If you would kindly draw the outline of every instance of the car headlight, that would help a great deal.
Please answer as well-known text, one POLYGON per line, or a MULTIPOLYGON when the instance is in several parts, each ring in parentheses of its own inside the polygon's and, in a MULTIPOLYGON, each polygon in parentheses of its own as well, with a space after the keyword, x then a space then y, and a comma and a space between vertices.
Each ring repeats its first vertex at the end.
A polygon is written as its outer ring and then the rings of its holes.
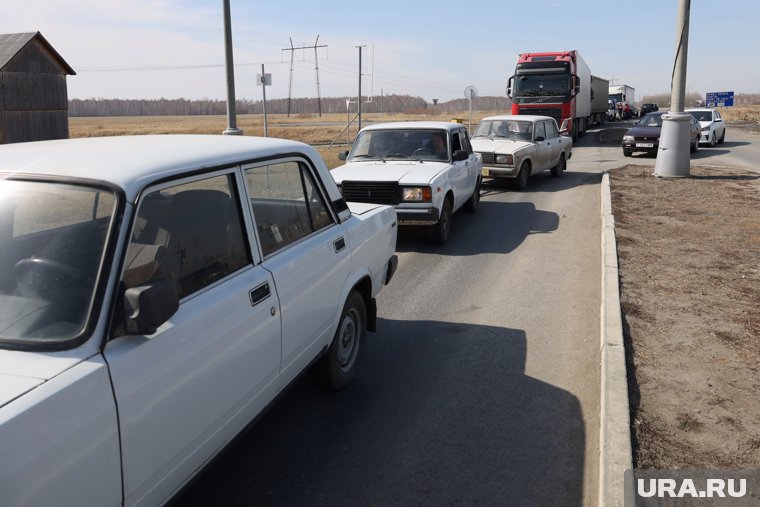
POLYGON ((512 165, 513 163, 513 157, 510 153, 510 155, 501 155, 497 154, 495 158, 495 163, 498 164, 512 165))
POLYGON ((406 202, 430 202, 432 199, 432 191, 430 187, 403 187, 402 190, 402 200, 406 202))
POLYGON ((710 126, 708 126, 703 128, 702 129, 703 132, 708 132, 710 130, 710 126))
POLYGON ((633 142, 634 140, 634 136, 630 135, 624 135, 623 137, 623 141, 626 142, 633 142))

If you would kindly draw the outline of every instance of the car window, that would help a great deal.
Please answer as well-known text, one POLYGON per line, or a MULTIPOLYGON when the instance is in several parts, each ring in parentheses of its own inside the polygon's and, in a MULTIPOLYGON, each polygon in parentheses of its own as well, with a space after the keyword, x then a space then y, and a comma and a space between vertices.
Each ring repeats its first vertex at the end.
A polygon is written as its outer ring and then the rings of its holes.
POLYGON ((462 150, 462 144, 460 138, 460 132, 456 132, 452 134, 452 152, 459 151, 457 150, 462 150))
POLYGON ((467 130, 460 130, 460 137, 463 147, 463 148, 468 154, 472 154, 473 152, 469 139, 469 137, 466 131, 467 130))
POLYGON ((545 122, 546 126, 546 130, 547 138, 549 139, 558 137, 558 133, 557 130, 556 125, 554 122, 550 121, 545 122))
POLYGON ((715 121, 718 121, 722 119, 720 113, 717 111, 716 110, 714 114, 715 118, 715 121))
POLYGON ((536 127, 535 136, 537 140, 540 137, 546 138, 545 122, 541 121, 536 123, 536 127))
POLYGON ((126 287, 141 286, 153 280, 166 279, 173 283, 180 298, 187 296, 219 280, 252 262, 242 224, 240 207, 232 173, 151 191, 140 200, 125 263, 122 279, 126 287))
POLYGON ((301 239, 334 223, 325 200, 311 172, 305 163, 296 161, 286 161, 250 168, 245 171, 245 178, 263 255, 268 256, 301 239))

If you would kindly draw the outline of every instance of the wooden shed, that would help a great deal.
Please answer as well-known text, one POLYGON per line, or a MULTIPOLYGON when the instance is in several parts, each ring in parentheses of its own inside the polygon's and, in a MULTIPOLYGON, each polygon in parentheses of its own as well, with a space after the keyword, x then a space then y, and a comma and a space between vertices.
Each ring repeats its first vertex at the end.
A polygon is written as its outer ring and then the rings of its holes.
POLYGON ((30 141, 67 138, 69 134, 68 121, 68 100, 66 79, 67 75, 76 75, 74 71, 39 32, 34 33, 0 34, 0 144, 30 141))

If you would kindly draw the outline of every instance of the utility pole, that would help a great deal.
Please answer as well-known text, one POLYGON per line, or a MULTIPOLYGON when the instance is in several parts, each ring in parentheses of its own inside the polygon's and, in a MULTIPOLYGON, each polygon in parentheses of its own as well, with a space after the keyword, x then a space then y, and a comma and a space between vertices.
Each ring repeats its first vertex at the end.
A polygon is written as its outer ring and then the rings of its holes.
POLYGON ((268 76, 265 72, 265 66, 263 63, 261 66, 260 85, 262 86, 263 100, 263 108, 264 130, 264 137, 268 137, 268 122, 266 104, 266 86, 271 84, 271 76, 268 76))
POLYGON ((225 43, 225 60, 227 87, 227 127, 223 134, 228 135, 242 135, 243 131, 236 126, 236 103, 234 83, 234 71, 231 24, 230 4, 229 0, 223 0, 224 33, 225 43))
POLYGON ((289 91, 288 96, 288 104, 287 113, 289 118, 291 112, 293 71, 294 54, 295 50, 299 50, 314 49, 315 55, 315 61, 316 81, 319 117, 323 116, 322 115, 319 74, 318 57, 318 48, 326 48, 328 45, 318 45, 319 34, 317 37, 314 46, 307 46, 293 47, 292 38, 289 38, 290 42, 290 48, 283 48, 282 51, 291 51, 290 66, 289 91))
POLYGON ((358 130, 361 131, 361 122, 362 118, 361 114, 362 94, 361 90, 362 78, 362 48, 366 46, 356 46, 359 50, 359 68, 358 91, 358 99, 357 103, 358 111, 358 130))
POLYGON ((676 53, 671 85, 671 113, 664 115, 654 174, 659 177, 690 177, 690 153, 689 126, 691 115, 684 112, 686 83, 690 4, 690 0, 679 0, 676 30, 676 53))

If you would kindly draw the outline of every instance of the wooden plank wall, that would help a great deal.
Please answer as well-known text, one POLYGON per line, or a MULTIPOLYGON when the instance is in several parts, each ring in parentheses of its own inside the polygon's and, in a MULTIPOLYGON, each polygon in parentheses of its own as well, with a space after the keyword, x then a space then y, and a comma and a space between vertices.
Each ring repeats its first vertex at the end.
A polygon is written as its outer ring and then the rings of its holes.
POLYGON ((0 144, 29 141, 68 138, 69 134, 68 121, 68 102, 65 70, 61 66, 42 44, 32 39, 0 72, 0 144))

